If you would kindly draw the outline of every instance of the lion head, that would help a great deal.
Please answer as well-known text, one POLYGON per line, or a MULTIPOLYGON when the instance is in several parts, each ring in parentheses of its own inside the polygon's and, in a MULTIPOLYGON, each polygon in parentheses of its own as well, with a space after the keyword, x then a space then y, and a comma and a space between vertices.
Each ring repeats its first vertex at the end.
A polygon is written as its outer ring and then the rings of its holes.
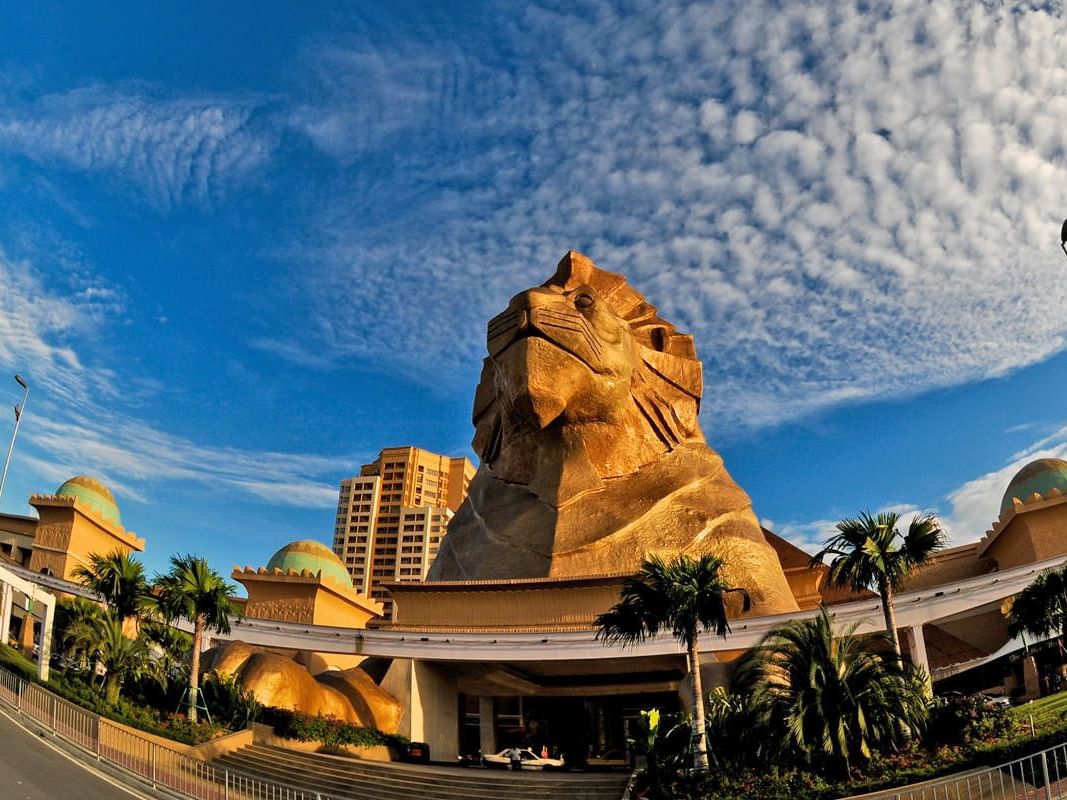
POLYGON ((504 478, 527 484, 535 472, 546 469, 544 453, 555 454, 561 470, 572 469, 601 479, 629 473, 684 442, 704 442, 697 420, 703 380, 692 337, 678 332, 621 275, 601 270, 589 258, 572 251, 564 256, 550 281, 514 296, 506 309, 487 324, 487 356, 473 406, 474 448, 484 463, 504 478))

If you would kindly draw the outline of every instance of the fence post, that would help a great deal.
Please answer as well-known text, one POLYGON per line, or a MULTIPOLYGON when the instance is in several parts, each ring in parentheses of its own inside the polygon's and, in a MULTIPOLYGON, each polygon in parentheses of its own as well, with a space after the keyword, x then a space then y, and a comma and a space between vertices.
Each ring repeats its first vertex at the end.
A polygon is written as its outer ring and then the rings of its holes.
POLYGON ((156 767, 157 763, 156 750, 156 745, 154 742, 150 742, 149 747, 150 753, 150 775, 153 787, 155 789, 157 776, 157 771, 156 767))
POLYGON ((56 724, 57 716, 57 706, 58 702, 57 698, 54 694, 52 697, 51 712, 51 728, 54 735, 57 734, 56 724))
POLYGON ((1045 794, 1046 800, 1053 800, 1052 788, 1049 773, 1047 758, 1047 751, 1042 751, 1040 755, 1041 757, 1041 761, 1044 784, 1045 794))
POLYGON ((17 685, 17 708, 20 714, 22 712, 23 698, 24 688, 26 684, 22 679, 19 679, 17 685))
POLYGON ((224 768, 223 772, 224 782, 224 800, 229 800, 229 772, 228 768, 224 768))

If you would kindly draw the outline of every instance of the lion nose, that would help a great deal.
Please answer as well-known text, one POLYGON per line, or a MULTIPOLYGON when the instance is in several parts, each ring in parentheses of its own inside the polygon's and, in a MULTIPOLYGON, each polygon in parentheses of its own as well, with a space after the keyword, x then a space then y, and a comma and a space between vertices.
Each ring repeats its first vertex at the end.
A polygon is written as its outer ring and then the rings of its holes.
POLYGON ((509 304, 510 308, 516 310, 531 310, 535 308, 556 303, 560 300, 560 295, 558 292, 543 288, 538 287, 521 293, 512 298, 509 304))

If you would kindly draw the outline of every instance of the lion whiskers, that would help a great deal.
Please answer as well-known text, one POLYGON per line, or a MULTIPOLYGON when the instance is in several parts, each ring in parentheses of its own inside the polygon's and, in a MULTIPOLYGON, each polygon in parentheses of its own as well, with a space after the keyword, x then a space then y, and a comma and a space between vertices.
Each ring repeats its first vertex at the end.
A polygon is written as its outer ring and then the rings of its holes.
POLYGON ((598 337, 592 329, 589 322, 584 315, 578 312, 572 312, 566 309, 558 308, 541 307, 538 312, 542 323, 547 326, 551 326, 582 333, 592 352, 599 358, 602 354, 602 346, 598 337), (572 323, 575 327, 569 327, 560 323, 572 323))

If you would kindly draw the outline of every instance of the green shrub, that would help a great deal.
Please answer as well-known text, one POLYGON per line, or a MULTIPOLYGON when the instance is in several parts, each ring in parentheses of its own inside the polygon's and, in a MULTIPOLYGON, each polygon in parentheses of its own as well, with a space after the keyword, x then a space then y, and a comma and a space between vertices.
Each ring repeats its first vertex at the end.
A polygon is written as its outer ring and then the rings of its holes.
POLYGON ((246 691, 241 684, 239 677, 234 674, 223 674, 213 671, 204 677, 202 686, 205 704, 214 721, 232 730, 239 730, 245 728, 257 719, 263 708, 252 691, 246 691))
POLYGON ((331 716, 305 714, 271 707, 263 708, 261 715, 262 722, 273 726, 276 734, 283 737, 308 742, 316 741, 321 742, 326 750, 337 750, 347 745, 359 747, 388 746, 401 748, 406 747, 409 741, 406 737, 392 734, 385 734, 373 728, 368 728, 345 722, 331 716))
POLYGON ((184 717, 134 703, 122 697, 114 706, 107 702, 100 688, 79 678, 67 676, 55 671, 45 687, 59 696, 88 710, 119 723, 156 735, 189 745, 196 745, 210 740, 225 731, 221 726, 205 722, 191 723, 184 717))
POLYGON ((645 767, 639 775, 641 783, 647 785, 647 796, 653 800, 673 800, 673 798, 688 797, 692 786, 689 780, 689 770, 692 760, 692 727, 690 719, 684 715, 664 713, 655 708, 641 711, 635 723, 635 734, 627 740, 634 750, 645 758, 645 767))
POLYGON ((955 695, 957 696, 936 698, 931 708, 925 740, 928 746, 934 748, 944 745, 968 745, 1004 737, 1012 732, 1014 725, 1007 707, 992 705, 980 695, 955 695))
POLYGON ((793 800, 820 800, 840 796, 838 787, 819 776, 798 770, 780 772, 776 767, 768 771, 748 769, 739 772, 713 769, 705 774, 692 773, 689 777, 680 779, 672 789, 671 797, 683 800, 713 798, 717 800, 793 800))

